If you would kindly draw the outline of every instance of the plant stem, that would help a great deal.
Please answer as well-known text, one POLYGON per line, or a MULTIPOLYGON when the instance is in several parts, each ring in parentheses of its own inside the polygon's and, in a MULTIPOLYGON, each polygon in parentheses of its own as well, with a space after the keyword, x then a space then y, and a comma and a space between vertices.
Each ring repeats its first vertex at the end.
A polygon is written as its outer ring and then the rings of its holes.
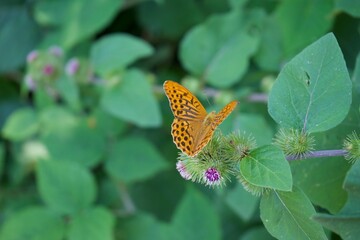
MULTIPOLYGON (((262 103, 267 103, 268 101, 268 95, 264 93, 253 93, 251 94, 245 98, 247 102, 262 103)), ((205 88, 203 91, 206 96, 212 98, 214 98, 219 95, 220 92, 218 90, 211 88, 205 88)), ((162 86, 154 86, 153 89, 156 94, 159 94, 164 93, 162 86)))
POLYGON ((328 150, 314 151, 307 154, 303 156, 295 155, 290 155, 286 156, 286 158, 288 161, 304 159, 311 158, 315 158, 330 157, 343 156, 348 152, 345 150, 340 149, 338 150, 328 150))
POLYGON ((247 99, 249 102, 253 102, 266 103, 268 102, 268 95, 263 93, 254 93, 250 95, 249 95, 247 99))
POLYGON ((119 215, 125 216, 127 215, 131 215, 136 212, 136 208, 131 198, 125 185, 126 184, 120 183, 118 185, 119 189, 120 197, 122 200, 124 207, 125 208, 121 211, 119 211, 119 215))

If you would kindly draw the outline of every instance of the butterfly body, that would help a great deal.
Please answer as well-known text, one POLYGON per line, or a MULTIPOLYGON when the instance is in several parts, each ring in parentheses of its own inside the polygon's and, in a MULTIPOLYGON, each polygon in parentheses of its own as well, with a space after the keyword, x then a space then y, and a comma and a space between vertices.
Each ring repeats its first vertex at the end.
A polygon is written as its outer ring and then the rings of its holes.
POLYGON ((238 102, 234 100, 227 105, 218 113, 214 111, 207 113, 205 109, 200 102, 189 90, 177 83, 172 81, 165 81, 164 85, 164 89, 170 103, 170 106, 175 118, 172 124, 172 129, 171 133, 175 144, 180 150, 189 156, 196 156, 207 144, 210 140, 216 128, 235 108, 238 102))

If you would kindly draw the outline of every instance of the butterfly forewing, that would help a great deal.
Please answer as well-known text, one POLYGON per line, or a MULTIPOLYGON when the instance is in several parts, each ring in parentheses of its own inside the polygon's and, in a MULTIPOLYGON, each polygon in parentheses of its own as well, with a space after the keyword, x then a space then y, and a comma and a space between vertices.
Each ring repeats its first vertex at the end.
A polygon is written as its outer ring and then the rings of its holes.
POLYGON ((223 122, 228 116, 236 107, 238 103, 238 101, 233 101, 229 103, 218 113, 217 113, 214 119, 213 126, 215 128, 223 122))
POLYGON ((164 89, 167 96, 169 100, 171 109, 175 117, 180 119, 198 121, 203 121, 207 114, 205 109, 197 98, 188 90, 184 87, 177 83, 172 81, 166 81, 164 84, 164 89))
POLYGON ((230 113, 234 110, 238 103, 237 101, 232 101, 223 108, 220 112, 215 115, 212 121, 208 125, 204 124, 202 124, 201 129, 198 134, 199 134, 195 140, 194 152, 200 152, 208 143, 211 139, 213 134, 214 134, 215 130, 227 117, 230 113))

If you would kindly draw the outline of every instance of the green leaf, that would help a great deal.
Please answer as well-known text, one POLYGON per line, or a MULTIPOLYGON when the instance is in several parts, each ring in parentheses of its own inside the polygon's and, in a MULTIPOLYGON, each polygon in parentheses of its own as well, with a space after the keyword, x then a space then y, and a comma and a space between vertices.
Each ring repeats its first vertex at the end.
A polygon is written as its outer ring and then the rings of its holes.
POLYGON ((105 27, 115 16, 122 5, 123 1, 121 0, 99 0, 77 1, 68 0, 56 1, 49 1, 44 0, 36 2, 35 6, 35 14, 38 21, 44 25, 49 26, 56 26, 55 30, 51 33, 45 41, 48 42, 57 43, 67 48, 71 48, 76 44, 92 36, 105 27))
POLYGON ((4 79, 0 77, 0 129, 1 133, 6 122, 13 112, 22 108, 25 106, 24 101, 20 98, 19 97, 19 92, 18 85, 15 85, 11 82, 3 80, 4 79))
POLYGON ((0 179, 2 176, 4 167, 5 157, 5 150, 4 145, 1 141, 0 146, 0 179))
POLYGON ((59 127, 58 129, 54 129, 46 134, 43 135, 41 139, 48 149, 51 159, 62 161, 77 162, 84 166, 88 167, 92 167, 98 164, 102 159, 105 149, 105 140, 103 135, 98 134, 98 131, 88 126, 83 122, 73 126, 69 125, 66 127, 59 127))
POLYGON ((203 3, 199 6, 195 1, 191 0, 173 0, 169 1, 165 1, 160 4, 154 1, 150 1, 144 2, 138 7, 138 17, 140 22, 142 26, 148 30, 154 35, 158 37, 162 36, 173 39, 177 39, 181 37, 184 33, 188 29, 195 24, 198 23, 204 19, 204 15, 202 11, 203 3), (186 13, 187 17, 185 19, 183 13, 186 13))
MULTIPOLYGON (((355 94, 353 94, 354 99, 356 96, 357 98, 355 102, 354 100, 353 103, 356 102, 356 105, 359 101, 358 96, 360 92, 360 53, 359 53, 356 58, 356 60, 354 70, 352 77, 353 83, 353 89, 355 94)), ((356 110, 358 110, 357 108, 356 110)), ((358 111, 357 112, 358 114, 358 111)))
POLYGON ((167 224, 160 222, 151 216, 147 214, 141 213, 131 218, 125 222, 122 226, 123 231, 122 236, 123 239, 140 240, 145 240, 152 239, 161 240, 174 239, 175 233, 171 232, 171 228, 167 224))
POLYGON ((154 51, 152 47, 146 42, 140 39, 130 35, 126 34, 110 34, 112 35, 107 35, 96 42, 93 46, 91 52, 91 60, 96 72, 102 75, 110 74, 117 71, 122 70, 139 59, 145 57, 150 56, 154 51))
POLYGON ((159 127, 162 121, 160 110, 158 103, 153 94, 151 86, 147 80, 145 74, 138 70, 130 70, 125 72, 122 81, 118 84, 113 86, 105 91, 101 100, 101 104, 104 109, 115 116, 119 117, 119 118, 133 123, 141 127, 159 127))
POLYGON ((245 180, 250 183, 257 186, 281 190, 286 191, 291 191, 292 187, 292 177, 290 167, 284 156, 283 152, 279 149, 273 146, 269 145, 265 145, 265 146, 257 148, 251 151, 248 156, 241 160, 240 165, 240 171, 245 180))
POLYGON ((235 123, 233 129, 236 129, 242 132, 250 133, 255 139, 258 146, 259 146, 271 143, 273 135, 273 131, 265 120, 263 116, 255 114, 252 114, 242 113, 237 116, 235 121, 233 122, 235 123))
POLYGON ((128 137, 115 144, 111 151, 107 160, 106 159, 105 167, 110 176, 114 177, 117 181, 132 182, 146 179, 154 175, 163 170, 168 166, 166 162, 154 146, 150 142, 143 138, 137 137, 128 137))
POLYGON ((40 112, 39 116, 41 124, 41 133, 45 135, 52 132, 57 130, 58 129, 66 130, 75 126, 79 123, 79 119, 67 108, 58 106, 52 106, 44 109, 40 112))
POLYGON ((360 223, 360 208, 359 204, 360 198, 360 161, 357 161, 352 167, 349 171, 345 180, 344 187, 348 193, 348 199, 345 205, 338 214, 334 215, 324 214, 319 214, 315 215, 314 219, 321 223, 324 226, 340 235, 345 240, 357 239, 360 233, 359 225, 360 223))
MULTIPOLYGON (((295 185, 302 189, 307 196, 308 196, 312 203, 326 209, 333 214, 338 213, 344 205, 347 199, 347 193, 342 187, 346 174, 351 165, 341 157, 328 157, 324 158, 309 159, 306 161, 292 161, 290 165, 291 165, 295 185), (328 173, 332 173, 330 179, 328 173)), ((344 121, 336 127, 325 132, 314 134, 317 149, 341 149, 343 143, 338 139, 345 139, 350 132, 354 131, 358 131, 360 127, 359 121, 360 117, 359 109, 360 97, 358 93, 356 84, 358 81, 356 70, 355 69, 353 78, 354 80, 354 84, 352 105, 348 114, 344 121)))
POLYGON ((256 228, 252 228, 246 232, 245 233, 239 240, 260 240, 258 239, 265 240, 274 240, 274 239, 267 231, 264 227, 254 227, 256 228))
POLYGON ((180 51, 180 60, 185 69, 197 76, 203 78, 212 85, 218 87, 228 87, 239 81, 246 71, 249 64, 249 58, 254 54, 257 49, 259 37, 250 33, 250 26, 255 27, 263 16, 258 12, 250 12, 249 17, 239 10, 235 10, 227 14, 213 16, 205 22, 195 27, 189 31, 181 42, 180 51))
MULTIPOLYGON (((123 208, 124 204, 121 199, 124 195, 121 191, 124 191, 126 195, 128 193, 127 189, 125 185, 120 185, 115 181, 114 181, 106 176, 100 179, 99 178, 98 187, 98 194, 96 203, 100 205, 107 206, 115 206, 119 208, 123 208)), ((131 212, 132 210, 131 208, 130 210, 126 209, 127 210, 121 210, 119 211, 126 212, 131 212)), ((132 200, 134 199, 131 193, 128 194, 131 196, 132 200)), ((137 203, 133 204, 134 205, 137 203)))
POLYGON ((230 7, 235 9, 236 8, 242 8, 246 5, 244 4, 247 4, 248 0, 228 0, 230 7))
POLYGON ((149 179, 145 181, 139 182, 131 185, 131 188, 128 188, 130 196, 132 197, 134 204, 138 209, 142 209, 143 211, 150 212, 158 218, 168 221, 173 215, 174 211, 178 205, 186 189, 186 184, 184 184, 184 179, 180 177, 175 167, 175 163, 173 163, 170 171, 164 171, 149 179), (164 183, 168 186, 172 187, 161 187, 164 183))
POLYGON ((280 73, 269 95, 269 101, 268 110, 273 119, 283 127, 299 129, 303 129, 309 132, 318 132, 327 130, 334 127, 344 120, 349 110, 351 102, 351 83, 343 56, 334 35, 330 33, 326 35, 308 47, 304 50, 288 63, 280 73))
POLYGON ((331 27, 333 19, 333 1, 321 0, 316 1, 310 0, 294 0, 292 1, 282 1, 278 6, 274 13, 275 19, 280 28, 280 36, 283 41, 283 45, 286 57, 291 57, 316 39, 320 37, 328 31, 331 27))
MULTIPOLYGON (((327 158, 308 159, 305 161, 292 161, 290 165, 292 170, 294 183, 297 186, 302 189, 311 201, 316 205, 326 209, 332 213, 338 212, 346 201, 346 193, 342 188, 344 177, 350 165, 345 161, 343 157, 329 157, 327 158), (332 173, 329 180, 329 172, 332 173)), ((327 137, 325 145, 329 146, 329 140, 327 137)), ((339 136, 337 136, 336 141, 338 142, 339 136)))
POLYGON ((79 110, 81 106, 80 101, 79 90, 75 80, 69 77, 64 75, 64 76, 57 80, 56 83, 56 87, 59 92, 59 93, 65 101, 71 108, 75 110, 79 110))
POLYGON ((40 37, 40 32, 36 24, 31 17, 29 9, 27 8, 25 4, 21 3, 21 5, 12 4, 7 6, 0 6, 0 52, 2 53, 0 56, 0 72, 2 72, 14 70, 25 64, 26 56, 37 44, 40 37))
POLYGON ((54 106, 55 104, 55 99, 49 93, 46 88, 37 88, 35 92, 34 93, 34 100, 36 108, 40 110, 50 107, 54 106))
POLYGON ((196 190, 190 188, 181 202, 178 206, 174 214, 172 221, 172 225, 174 230, 177 234, 177 239, 182 239, 193 240, 204 239, 210 240, 217 239, 221 239, 221 230, 220 221, 219 217, 214 208, 206 198, 196 190))
POLYGON ((341 236, 341 239, 346 240, 356 240, 359 238, 360 234, 360 227, 359 229, 360 221, 360 216, 343 215, 339 214, 334 216, 326 214, 317 214, 313 219, 317 221, 327 228, 341 236))
POLYGON ((272 191, 262 197, 260 204, 260 216, 266 228, 272 235, 278 239, 327 239, 327 238, 321 225, 310 219, 315 212, 313 205, 302 191, 295 187, 292 192, 272 191))
POLYGON ((360 216, 360 205, 358 204, 360 200, 360 161, 357 160, 351 168, 347 174, 344 184, 344 188, 348 193, 348 198, 346 204, 342 210, 341 209, 341 213, 348 214, 357 214, 359 218, 360 216))
POLYGON ((56 215, 48 209, 41 207, 28 207, 14 214, 13 214, 3 223, 2 228, 0 232, 0 239, 5 240, 60 240, 64 239, 65 229, 65 223, 60 216, 56 215))
MULTIPOLYGON (((33 169, 34 162, 30 162, 33 160, 39 160, 39 158, 29 160, 24 158, 29 157, 25 152, 26 152, 27 145, 31 140, 30 141, 26 140, 28 141, 18 143, 14 142, 10 145, 8 150, 10 154, 8 155, 11 156, 11 161, 8 161, 8 165, 5 170, 4 175, 5 173, 9 181, 9 185, 12 186, 20 186, 25 180, 25 179, 29 174, 29 168, 30 166, 32 171, 33 169)), ((31 151, 35 148, 31 147, 31 151)))
POLYGON ((83 211, 74 215, 70 223, 68 237, 69 240, 113 240, 113 230, 115 223, 115 219, 113 215, 106 209, 101 207, 97 207, 83 211))
POLYGON ((100 108, 96 108, 92 114, 88 121, 94 121, 95 128, 99 130, 100 133, 104 135, 104 137, 110 137, 119 136, 119 135, 127 130, 127 123, 115 117, 109 113, 100 108))
POLYGON ((259 67, 264 70, 273 71, 277 72, 281 69, 281 65, 283 60, 283 52, 280 31, 279 27, 275 22, 274 18, 268 16, 264 25, 263 30, 261 33, 261 39, 260 43, 259 48, 255 56, 255 60, 259 67))
POLYGON ((83 210, 90 207, 90 205, 95 201, 96 191, 95 181, 89 171, 75 163, 49 160, 50 161, 40 161, 37 166, 37 187, 41 197, 46 204, 57 212, 64 214, 72 214, 83 210))
POLYGON ((31 108, 22 108, 12 113, 7 120, 2 130, 2 133, 4 137, 10 139, 8 140, 16 141, 20 141, 30 137, 37 132, 39 128, 39 124, 37 116, 35 111, 31 108))
POLYGON ((353 16, 354 17, 360 17, 360 3, 359 1, 349 0, 337 0, 336 3, 336 8, 345 12, 353 16))
POLYGON ((239 217, 245 221, 249 221, 252 216, 257 209, 258 208, 259 198, 246 191, 241 184, 237 184, 235 188, 230 191, 226 197, 226 202, 229 206, 239 217))

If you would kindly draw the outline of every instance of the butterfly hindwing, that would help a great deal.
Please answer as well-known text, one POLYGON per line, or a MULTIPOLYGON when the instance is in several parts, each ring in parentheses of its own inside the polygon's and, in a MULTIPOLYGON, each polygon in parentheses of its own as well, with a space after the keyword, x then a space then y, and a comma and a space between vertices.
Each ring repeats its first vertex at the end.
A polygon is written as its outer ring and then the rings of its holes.
POLYGON ((183 152, 190 156, 194 155, 193 154, 194 144, 194 137, 193 137, 195 133, 195 126, 191 125, 191 122, 175 118, 172 124, 172 132, 173 140, 177 147, 178 148, 183 152))
POLYGON ((212 125, 206 125, 202 124, 200 134, 202 135, 198 136, 198 137, 195 142, 194 149, 195 154, 196 154, 202 150, 208 143, 211 139, 214 132, 216 128, 213 128, 212 125))

